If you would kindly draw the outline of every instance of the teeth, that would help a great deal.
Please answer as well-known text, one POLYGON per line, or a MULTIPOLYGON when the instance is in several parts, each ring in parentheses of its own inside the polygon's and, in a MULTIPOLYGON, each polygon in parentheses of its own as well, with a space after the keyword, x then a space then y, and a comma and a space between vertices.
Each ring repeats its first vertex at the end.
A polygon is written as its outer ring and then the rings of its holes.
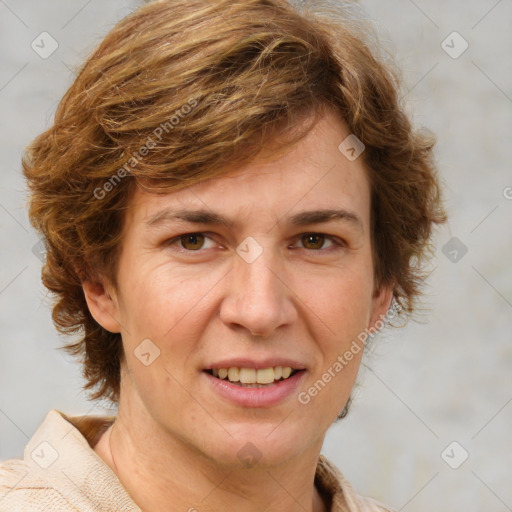
POLYGON ((241 367, 239 376, 240 378, 240 382, 244 384, 249 384, 256 383, 256 370, 252 368, 242 368, 241 367))
POLYGON ((229 368, 227 376, 228 376, 229 381, 233 382, 237 382, 240 380, 239 375, 239 369, 235 367, 230 367, 232 368, 229 368))
POLYGON ((221 379, 227 379, 231 382, 237 382, 246 387, 259 387, 258 384, 265 385, 271 384, 275 381, 289 378, 293 370, 291 367, 284 367, 278 366, 276 367, 270 367, 262 369, 232 367, 226 368, 212 369, 213 375, 221 379))
POLYGON ((268 368, 264 369, 258 369, 256 372, 256 382, 260 384, 265 384, 272 383, 274 380, 274 372, 273 368, 268 368))

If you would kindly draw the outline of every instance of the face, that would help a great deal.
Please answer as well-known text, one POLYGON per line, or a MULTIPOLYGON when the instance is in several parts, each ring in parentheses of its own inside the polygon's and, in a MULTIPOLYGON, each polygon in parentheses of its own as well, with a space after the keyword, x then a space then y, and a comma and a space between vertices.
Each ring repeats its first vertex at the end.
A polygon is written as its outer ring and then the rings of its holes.
POLYGON ((374 288, 370 227, 370 189, 361 158, 350 162, 337 147, 350 134, 344 124, 330 113, 289 153, 271 162, 255 161, 232 174, 212 179, 164 196, 137 191, 127 212, 118 270, 118 287, 93 299, 85 290, 92 313, 106 329, 121 332, 126 356, 122 377, 121 406, 129 410, 134 420, 214 460, 236 465, 247 454, 269 465, 287 461, 314 446, 319 452, 326 431, 349 399, 363 351, 352 350, 352 358, 340 369, 336 364, 365 328, 372 326, 388 310, 392 291, 374 288), (265 386, 246 385, 256 378, 265 386), (292 368, 291 377, 284 379, 288 370, 276 367, 292 368), (247 381, 245 387, 228 379, 247 381))

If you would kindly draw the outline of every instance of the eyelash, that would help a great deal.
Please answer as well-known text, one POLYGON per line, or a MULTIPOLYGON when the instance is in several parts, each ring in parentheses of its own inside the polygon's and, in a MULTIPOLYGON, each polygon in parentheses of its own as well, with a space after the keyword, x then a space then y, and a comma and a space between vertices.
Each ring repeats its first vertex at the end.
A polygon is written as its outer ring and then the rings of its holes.
MULTIPOLYGON (((321 236, 325 237, 324 242, 328 240, 332 242, 333 246, 325 249, 308 249, 304 247, 298 247, 301 249, 313 252, 322 253, 331 252, 348 247, 345 241, 337 237, 319 232, 306 232, 295 237, 295 241, 300 241, 304 236, 311 235, 321 236)), ((172 238, 166 241, 164 245, 170 247, 181 241, 183 239, 188 236, 199 235, 203 235, 207 239, 214 240, 205 232, 190 232, 172 238)), ((203 249, 191 250, 176 246, 173 250, 189 255, 194 253, 203 254, 203 249)))

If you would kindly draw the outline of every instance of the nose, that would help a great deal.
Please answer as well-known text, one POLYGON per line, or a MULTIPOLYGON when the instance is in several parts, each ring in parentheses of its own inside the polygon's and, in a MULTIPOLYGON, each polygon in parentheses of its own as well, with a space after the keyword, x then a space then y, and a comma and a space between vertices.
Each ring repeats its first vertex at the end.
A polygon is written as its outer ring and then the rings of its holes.
POLYGON ((220 319, 231 328, 240 331, 245 331, 250 335, 269 336, 279 328, 293 323, 297 318, 297 311, 292 299, 294 294, 286 280, 283 270, 275 258, 270 255, 271 250, 266 250, 251 264, 236 255, 233 270, 226 276, 228 280, 228 290, 220 308, 220 319))

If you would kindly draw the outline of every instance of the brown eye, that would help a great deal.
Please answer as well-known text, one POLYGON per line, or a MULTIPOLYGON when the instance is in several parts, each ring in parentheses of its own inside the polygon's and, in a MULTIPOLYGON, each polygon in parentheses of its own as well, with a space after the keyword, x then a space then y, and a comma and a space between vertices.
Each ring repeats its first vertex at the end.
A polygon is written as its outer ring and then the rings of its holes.
POLYGON ((190 234, 184 235, 180 237, 181 246, 185 249, 194 251, 200 249, 204 243, 205 236, 200 233, 194 233, 190 234))
POLYGON ((302 235, 301 240, 303 246, 307 249, 321 249, 324 243, 325 239, 325 235, 312 233, 302 235))

